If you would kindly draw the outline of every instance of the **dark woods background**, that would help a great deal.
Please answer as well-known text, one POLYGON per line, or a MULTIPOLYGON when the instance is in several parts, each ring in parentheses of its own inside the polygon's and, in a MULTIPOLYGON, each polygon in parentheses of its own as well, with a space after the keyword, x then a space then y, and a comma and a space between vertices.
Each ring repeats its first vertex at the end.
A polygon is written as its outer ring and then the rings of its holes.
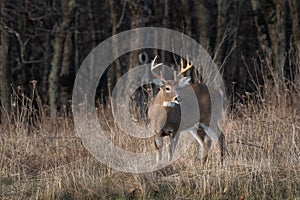
MULTIPOLYGON (((225 81, 228 95, 235 101, 241 101, 245 92, 250 93, 260 92, 265 81, 272 81, 275 87, 282 89, 288 87, 292 88, 299 70, 298 55, 298 49, 300 33, 299 24, 300 3, 296 0, 178 0, 103 0, 99 1, 85 0, 0 0, 0 98, 3 109, 10 110, 12 105, 11 96, 13 92, 31 95, 34 88, 42 104, 47 106, 49 112, 54 115, 65 106, 70 105, 73 82, 77 71, 84 59, 94 47, 112 35, 133 28, 151 26, 170 28, 191 36, 210 52, 218 65, 225 81)), ((104 97, 108 95, 108 86, 113 84, 129 69, 140 64, 148 57, 150 61, 156 53, 160 54, 160 62, 174 63, 173 57, 165 52, 146 52, 135 51, 121 57, 113 63, 100 83, 99 90, 104 97)))

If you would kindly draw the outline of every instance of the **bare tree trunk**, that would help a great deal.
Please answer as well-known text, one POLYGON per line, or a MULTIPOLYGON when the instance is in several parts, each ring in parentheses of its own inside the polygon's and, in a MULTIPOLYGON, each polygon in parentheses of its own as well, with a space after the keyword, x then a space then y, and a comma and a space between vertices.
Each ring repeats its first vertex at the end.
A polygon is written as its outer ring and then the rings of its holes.
POLYGON ((200 0, 202 1, 196 1, 194 2, 195 10, 197 17, 197 28, 199 33, 198 34, 199 41, 200 43, 204 48, 209 50, 210 35, 209 26, 211 26, 209 23, 210 19, 209 21, 210 15, 208 10, 205 6, 205 0, 200 0))
POLYGON ((273 68, 271 73, 273 73, 272 76, 277 89, 281 90, 283 85, 284 77, 285 54, 287 45, 286 44, 285 16, 286 14, 286 0, 278 0, 266 1, 268 0, 259 1, 251 0, 252 7, 255 12, 255 19, 258 32, 258 37, 260 42, 261 48, 267 56, 266 59, 272 59, 271 67, 273 68))
POLYGON ((57 108, 58 100, 58 73, 60 68, 62 58, 63 48, 64 39, 61 33, 57 33, 55 37, 54 46, 54 55, 51 62, 51 69, 48 80, 49 82, 49 86, 48 91, 49 99, 50 111, 51 117, 56 117, 57 108))
MULTIPOLYGON (((111 96, 111 91, 113 90, 113 86, 114 86, 118 79, 120 79, 122 75, 121 64, 119 58, 117 58, 114 63, 116 65, 114 65, 109 68, 108 67, 107 76, 107 85, 108 95, 111 96)), ((118 22, 116 9, 116 5, 114 1, 115 0, 108 0, 109 7, 110 11, 111 27, 111 34, 112 36, 116 34, 117 32, 117 24, 118 22)), ((118 41, 115 40, 115 37, 112 41, 112 53, 114 56, 118 55, 118 41)))
POLYGON ((284 0, 276 0, 275 5, 276 3, 275 11, 276 9, 276 17, 274 25, 273 23, 269 24, 270 37, 271 39, 273 52, 275 60, 274 66, 275 68, 275 72, 278 77, 279 85, 278 85, 281 89, 284 79, 284 74, 285 54, 286 50, 285 35, 285 22, 284 15, 286 14, 285 5, 286 1, 284 0))
MULTIPOLYGON (((2 27, 0 30, 0 102, 2 106, 5 110, 9 111, 9 93, 10 89, 9 82, 9 73, 8 68, 9 70, 8 62, 9 42, 9 36, 6 30, 2 30, 4 29, 2 27)), ((1 11, 0 9, 1 26, 5 26, 5 23, 3 19, 7 16, 4 16, 5 5, 6 1, 1 1, 0 6, 1 11)))
MULTIPOLYGON (((217 30, 216 26, 217 18, 217 9, 216 11, 217 5, 217 0, 200 0, 198 1, 193 1, 194 11, 196 15, 197 25, 197 34, 198 40, 202 47, 208 51, 209 52, 213 52, 215 48, 215 42, 217 35, 217 30)), ((193 81, 195 82, 202 81, 200 80, 204 77, 200 77, 197 71, 195 70, 192 74, 193 81)))
POLYGON ((59 98, 58 89, 58 77, 61 67, 62 63, 63 49, 65 37, 65 33, 68 29, 69 28, 74 16, 75 4, 75 0, 63 0, 61 4, 63 19, 61 23, 57 26, 56 31, 57 32, 54 41, 54 54, 51 63, 51 70, 49 76, 49 87, 48 91, 49 99, 50 111, 51 117, 56 117, 57 109, 57 107, 59 103, 58 98, 59 98))
POLYGON ((61 85, 60 86, 60 101, 61 105, 67 107, 69 101, 71 97, 71 90, 70 92, 71 84, 70 86, 72 76, 70 66, 71 68, 71 65, 72 61, 71 61, 73 53, 72 37, 72 33, 70 31, 66 36, 64 46, 63 58, 62 62, 62 66, 59 77, 61 85))
POLYGON ((298 4, 300 3, 296 3, 300 1, 296 0, 288 0, 290 10, 291 10, 292 27, 293 39, 294 41, 298 41, 300 40, 299 23, 299 15, 298 17, 299 12, 298 7, 299 9, 298 4))
POLYGON ((263 13, 262 9, 261 2, 256 0, 251 0, 252 10, 253 10, 255 14, 254 18, 256 27, 258 33, 257 37, 260 44, 260 46, 263 52, 266 53, 270 50, 271 46, 271 44, 269 40, 269 35, 266 26, 265 26, 266 24, 264 20, 263 13))
MULTIPOLYGON (((236 39, 232 33, 236 33, 237 31, 238 16, 236 14, 237 6, 238 2, 234 2, 230 0, 218 0, 218 5, 217 28, 217 33, 215 53, 214 60, 218 65, 223 67, 222 69, 225 81, 230 84, 237 78, 236 76, 241 65, 237 65, 238 61, 237 60, 239 55, 230 55, 230 52, 236 42, 236 39), (227 63, 229 59, 225 60, 230 56, 230 64, 227 63), (228 69, 227 66, 231 66, 228 69)), ((233 87, 228 87, 226 92, 229 94, 233 94, 233 87)), ((236 51, 232 53, 237 53, 236 51)))
POLYGON ((189 1, 187 0, 181 0, 181 9, 183 13, 182 13, 183 15, 185 27, 184 26, 185 30, 185 34, 189 35, 190 37, 191 35, 191 21, 190 16, 189 12, 190 14, 189 1))
MULTIPOLYGON (((45 62, 43 71, 42 76, 41 85, 41 89, 43 97, 47 96, 48 88, 48 81, 49 71, 51 67, 51 57, 50 48, 45 48, 44 57, 45 58, 43 58, 45 62)), ((51 46, 51 43, 50 34, 46 34, 48 35, 45 38, 45 45, 50 46, 51 46)))
POLYGON ((286 78, 290 81, 295 82, 296 78, 300 78, 299 75, 300 75, 297 69, 298 67, 299 69, 299 59, 300 45, 299 47, 300 34, 299 29, 300 31, 299 20, 299 16, 298 16, 300 9, 300 4, 298 0, 288 0, 290 12, 290 16, 292 21, 292 39, 290 40, 290 44, 289 49, 290 47, 289 56, 289 63, 288 67, 285 72, 286 74, 286 78))
MULTIPOLYGON (((114 35, 117 33, 117 23, 118 23, 117 19, 117 15, 114 1, 113 0, 109 0, 110 14, 111 12, 112 29, 111 31, 113 36, 114 35)), ((115 61, 116 68, 115 75, 116 80, 118 80, 120 79, 122 75, 121 66, 119 58, 118 57, 115 61)), ((113 52, 111 52, 115 55, 119 54, 118 53, 118 50, 117 41, 113 40, 112 39, 112 44, 113 52)))
POLYGON ((79 41, 79 25, 80 17, 79 12, 76 12, 75 17, 75 25, 74 30, 75 28, 74 37, 74 58, 75 72, 77 72, 79 68, 79 43, 78 45, 79 41))
POLYGON ((239 1, 224 0, 218 0, 218 5, 217 3, 218 8, 217 25, 216 51, 221 51, 219 52, 214 52, 218 54, 217 59, 218 62, 222 63, 228 54, 237 38, 235 37, 241 24, 240 23, 242 14, 238 12, 241 8, 239 1))
MULTIPOLYGON (((144 1, 140 2, 142 3, 136 4, 138 3, 133 3, 130 12, 130 28, 132 29, 140 27, 142 27, 144 24, 143 14, 144 8, 143 9, 144 1)), ((130 53, 128 66, 128 70, 138 65, 139 63, 138 54, 141 52, 139 51, 134 51, 130 53)), ((140 38, 135 38, 135 43, 139 43, 140 42, 140 38)))
MULTIPOLYGON (((162 10, 164 11, 163 15, 163 19, 162 23, 163 27, 166 27, 164 28, 168 27, 168 24, 167 24, 169 12, 167 11, 169 11, 169 7, 168 5, 169 1, 167 0, 165 0, 164 5, 162 5, 164 9, 162 10)), ((167 59, 165 53, 165 51, 161 51, 161 62, 164 63, 165 63, 167 59)), ((164 38, 162 41, 164 42, 163 43, 162 46, 165 47, 165 43, 164 41, 168 40, 170 38, 164 38)))
POLYGON ((2 29, 1 34, 0 57, 0 98, 2 106, 5 110, 9 111, 9 88, 10 88, 8 80, 8 73, 9 75, 8 69, 8 65, 7 63, 8 59, 9 41, 9 37, 7 32, 3 30, 2 29))

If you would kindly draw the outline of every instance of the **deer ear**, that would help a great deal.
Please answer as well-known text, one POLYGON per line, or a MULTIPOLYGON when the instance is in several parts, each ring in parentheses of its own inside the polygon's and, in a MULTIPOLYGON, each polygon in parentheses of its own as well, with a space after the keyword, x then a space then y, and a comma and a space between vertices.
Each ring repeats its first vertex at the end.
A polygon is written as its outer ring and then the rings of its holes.
POLYGON ((153 82, 157 87, 161 88, 163 85, 163 84, 162 80, 158 79, 154 79, 153 82))
POLYGON ((189 83, 191 79, 190 77, 182 77, 179 81, 178 83, 179 87, 179 88, 183 88, 189 85, 189 83))

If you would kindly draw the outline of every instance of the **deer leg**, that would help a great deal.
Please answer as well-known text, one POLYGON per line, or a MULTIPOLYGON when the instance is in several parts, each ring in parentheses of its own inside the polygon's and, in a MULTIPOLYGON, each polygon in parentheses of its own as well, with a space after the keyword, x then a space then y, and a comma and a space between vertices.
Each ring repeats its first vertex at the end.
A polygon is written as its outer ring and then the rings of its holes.
POLYGON ((169 134, 168 149, 168 161, 171 161, 172 159, 174 148, 174 137, 172 133, 170 136, 169 134))
POLYGON ((155 146, 158 151, 156 157, 156 162, 159 162, 161 160, 162 156, 163 138, 162 136, 159 136, 154 139, 155 143, 155 146))
POLYGON ((214 125, 213 127, 214 127, 213 129, 218 137, 217 140, 218 145, 220 150, 221 163, 223 164, 225 160, 225 153, 226 149, 225 146, 225 136, 221 130, 219 129, 218 125, 214 125))
POLYGON ((208 154, 211 148, 211 141, 210 136, 209 138, 203 129, 198 129, 197 132, 198 136, 202 139, 203 143, 202 149, 201 152, 200 156, 201 154, 202 163, 204 166, 207 162, 208 156, 208 154))
POLYGON ((207 133, 210 136, 217 142, 220 150, 221 158, 221 163, 224 163, 225 159, 225 153, 226 149, 225 144, 225 136, 219 128, 217 124, 215 124, 214 123, 213 128, 210 128, 205 125, 201 123, 199 123, 200 127, 202 127, 207 133))
POLYGON ((194 137, 196 140, 200 145, 200 155, 202 160, 202 164, 205 165, 207 161, 209 151, 211 147, 211 140, 206 134, 203 129, 199 128, 197 129, 191 129, 190 132, 194 137))
POLYGON ((172 148, 172 158, 173 158, 176 152, 176 150, 175 152, 179 139, 180 133, 178 132, 176 133, 174 134, 176 135, 172 135, 173 137, 172 145, 173 143, 172 148))
POLYGON ((217 131, 221 134, 220 135, 218 139, 218 144, 220 149, 221 161, 222 165, 225 161, 225 153, 226 149, 225 144, 225 136, 221 130, 220 131, 219 127, 217 127, 217 131))

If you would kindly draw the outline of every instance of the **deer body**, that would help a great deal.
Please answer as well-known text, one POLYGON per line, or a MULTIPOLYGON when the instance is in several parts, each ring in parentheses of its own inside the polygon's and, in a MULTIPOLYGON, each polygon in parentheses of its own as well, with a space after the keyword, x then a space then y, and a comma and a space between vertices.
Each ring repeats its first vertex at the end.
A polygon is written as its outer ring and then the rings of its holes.
POLYGON ((221 152, 221 159, 223 163, 225 149, 224 145, 225 137, 218 127, 217 120, 212 120, 213 116, 213 110, 211 102, 211 96, 219 96, 221 99, 221 94, 216 90, 212 90, 211 95, 207 86, 199 83, 189 85, 190 77, 183 77, 178 80, 164 80, 161 76, 159 79, 155 79, 154 82, 160 89, 156 96, 152 100, 149 105, 148 113, 149 127, 156 132, 155 140, 155 145, 158 150, 158 154, 157 159, 160 160, 162 155, 163 137, 167 136, 169 137, 168 148, 168 156, 169 160, 172 159, 172 154, 177 141, 174 141, 181 130, 188 130, 193 135, 201 147, 201 153, 202 163, 205 164, 207 160, 208 154, 211 147, 211 138, 216 139, 221 152), (181 118, 181 106, 185 106, 186 112, 183 116, 189 118, 184 120, 185 122, 180 128, 181 118), (196 104, 191 102, 189 96, 193 92, 197 100, 196 104), (213 134, 220 137, 216 137, 212 136, 213 134), (200 116, 196 114, 200 112, 200 116), (196 107, 189 105, 196 105, 196 107))

